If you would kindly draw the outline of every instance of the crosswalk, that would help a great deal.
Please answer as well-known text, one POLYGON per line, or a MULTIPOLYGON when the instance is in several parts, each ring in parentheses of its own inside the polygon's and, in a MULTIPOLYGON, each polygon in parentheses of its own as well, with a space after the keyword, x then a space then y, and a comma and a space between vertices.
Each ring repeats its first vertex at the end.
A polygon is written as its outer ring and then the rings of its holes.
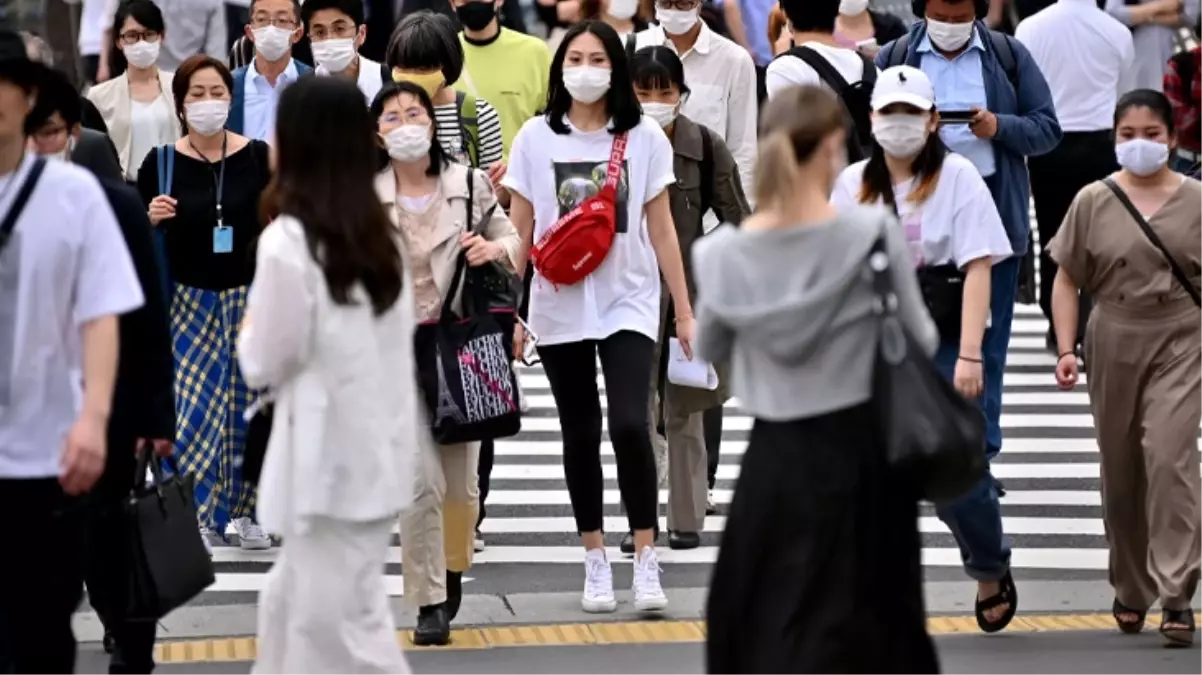
MULTIPOLYGON (((1007 495, 1002 499, 1004 526, 1013 543, 1013 564, 1018 573, 1054 578, 1103 578, 1107 557, 1100 505, 1098 456, 1085 390, 1058 392, 1053 379, 1054 358, 1043 348, 1047 324, 1035 306, 1018 306, 1004 384, 1002 426, 1007 440, 992 469, 1005 484, 1007 495)), ((467 576, 481 583, 467 585, 467 593, 488 587, 489 592, 516 593, 542 587, 548 578, 562 577, 577 585, 582 557, 563 474, 559 422, 545 375, 538 366, 522 370, 520 378, 530 405, 520 435, 496 442, 496 460, 482 533, 488 544, 467 576)), ((661 537, 661 560, 668 586, 679 572, 683 584, 702 585, 713 562, 752 423, 734 401, 727 405, 721 460, 714 497, 719 513, 707 519, 700 549, 670 551, 661 537)), ((242 551, 231 536, 231 543, 214 547, 217 581, 207 594, 257 592, 278 551, 242 551)), ((951 535, 929 506, 922 507, 920 524, 927 577, 962 578, 959 553, 951 535)), ((602 454, 605 482, 605 524, 612 560, 622 560, 616 545, 627 524, 620 513, 613 450, 605 436, 602 454)), ((387 565, 389 593, 401 595, 400 549, 394 536, 387 565)), ((661 505, 666 503, 667 493, 661 490, 661 505)))

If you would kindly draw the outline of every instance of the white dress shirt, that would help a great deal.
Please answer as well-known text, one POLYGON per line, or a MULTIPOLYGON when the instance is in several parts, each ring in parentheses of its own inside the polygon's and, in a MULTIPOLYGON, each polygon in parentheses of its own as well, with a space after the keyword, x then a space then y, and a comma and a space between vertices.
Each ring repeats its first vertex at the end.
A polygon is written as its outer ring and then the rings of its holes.
MULTIPOLYGON (((734 42, 712 31, 705 23, 701 21, 701 30, 693 47, 681 56, 686 84, 691 91, 682 108, 682 113, 690 119, 711 129, 725 142, 737 164, 745 194, 751 195, 753 172, 757 154, 757 122, 758 106, 755 64, 748 53, 734 42)), ((636 34, 636 48, 662 45, 676 49, 661 26, 654 26, 636 34)))
POLYGON ((1120 22, 1097 7, 1095 0, 1061 0, 1019 23, 1015 37, 1026 46, 1048 82, 1061 128, 1066 132, 1084 132, 1110 129, 1113 125, 1113 115, 1118 96, 1130 88, 1135 55, 1131 31, 1120 22))
POLYGON ((243 135, 249 138, 272 142, 279 95, 286 86, 297 79, 298 73, 294 60, 290 58, 287 66, 278 79, 274 88, 266 77, 258 73, 254 58, 248 63, 245 84, 243 106, 244 118, 243 135))
MULTIPOLYGON (((369 105, 384 85, 383 77, 380 63, 359 55, 359 67, 357 81, 357 85, 364 95, 369 105)), ((322 76, 331 74, 325 67, 320 65, 315 68, 315 73, 322 76)))

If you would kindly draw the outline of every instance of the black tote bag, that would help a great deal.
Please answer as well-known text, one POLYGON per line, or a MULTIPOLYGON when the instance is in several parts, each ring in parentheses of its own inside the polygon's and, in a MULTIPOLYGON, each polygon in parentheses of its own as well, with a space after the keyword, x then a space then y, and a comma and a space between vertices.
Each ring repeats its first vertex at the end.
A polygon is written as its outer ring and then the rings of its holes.
POLYGON ((134 488, 125 506, 125 523, 128 530, 130 583, 128 603, 125 616, 132 620, 157 620, 198 595, 215 581, 213 566, 198 529, 192 477, 180 473, 172 460, 168 460, 172 474, 165 476, 160 462, 148 443, 139 449, 134 488), (148 467, 153 475, 153 484, 147 485, 145 479, 148 467))
POLYGON ((985 447, 985 419, 980 409, 960 395, 916 342, 897 314, 897 302, 883 231, 875 243, 868 259, 875 297, 874 305, 881 327, 874 371, 873 398, 889 463, 903 479, 913 483, 920 498, 935 502, 945 502, 963 495, 978 482, 986 470, 985 447))

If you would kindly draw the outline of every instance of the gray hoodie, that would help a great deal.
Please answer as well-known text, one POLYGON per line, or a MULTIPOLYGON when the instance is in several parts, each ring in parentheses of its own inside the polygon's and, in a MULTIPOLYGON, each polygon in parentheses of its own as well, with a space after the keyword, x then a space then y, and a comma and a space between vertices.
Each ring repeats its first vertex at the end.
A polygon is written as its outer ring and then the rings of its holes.
POLYGON ((873 295, 866 260, 874 242, 884 228, 901 321, 924 349, 933 354, 939 337, 924 305, 904 237, 892 215, 877 207, 855 207, 843 210, 829 222, 809 226, 755 231, 725 226, 696 242, 693 251, 697 324, 696 351, 707 362, 731 361, 731 386, 743 409, 758 419, 781 421, 810 417, 864 403, 871 397, 871 382, 879 331, 878 318, 872 313, 873 295))

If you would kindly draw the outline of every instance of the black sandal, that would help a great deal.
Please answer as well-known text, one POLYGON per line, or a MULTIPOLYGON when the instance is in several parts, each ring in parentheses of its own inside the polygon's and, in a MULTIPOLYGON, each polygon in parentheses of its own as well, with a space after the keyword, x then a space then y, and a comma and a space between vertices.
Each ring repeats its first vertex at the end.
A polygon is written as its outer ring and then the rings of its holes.
POLYGON ((1112 608, 1112 614, 1120 631, 1125 634, 1136 634, 1142 631, 1144 627, 1146 619, 1146 610, 1141 611, 1125 606, 1116 598, 1113 603, 1112 608), (1138 616, 1137 621, 1123 621, 1120 617, 1121 614, 1133 614, 1138 616))
POLYGON ((1194 613, 1189 609, 1179 610, 1163 609, 1161 624, 1159 631, 1166 640, 1166 647, 1188 647, 1193 644, 1196 627, 1194 613), (1175 624, 1184 625, 1189 628, 1166 628, 1166 624, 1175 624))
POLYGON ((999 580, 1000 590, 998 594, 984 600, 977 598, 975 604, 975 616, 979 627, 983 632, 990 633, 998 632, 1006 628, 1015 616, 1017 609, 1017 592, 1010 570, 999 580), (994 621, 987 620, 986 612, 1006 604, 1010 605, 1003 616, 994 621))

